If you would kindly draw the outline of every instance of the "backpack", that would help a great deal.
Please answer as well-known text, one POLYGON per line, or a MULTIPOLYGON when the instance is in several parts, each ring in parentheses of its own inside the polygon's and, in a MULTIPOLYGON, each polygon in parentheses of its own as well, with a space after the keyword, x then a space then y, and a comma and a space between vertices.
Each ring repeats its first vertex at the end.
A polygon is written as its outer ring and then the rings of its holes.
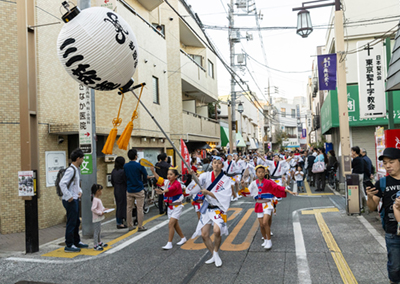
MULTIPOLYGON (((379 181, 380 187, 383 194, 384 194, 384 193, 386 189, 386 177, 382 177, 379 181)), ((380 212, 379 211, 380 215, 381 221, 383 229, 386 231, 385 228, 385 223, 384 218, 385 214, 385 210, 382 205, 380 212)))
POLYGON ((374 165, 371 164, 371 174, 375 174, 376 172, 376 167, 375 169, 374 165))
MULTIPOLYGON (((55 182, 56 192, 59 197, 62 197, 63 195, 63 193, 60 186, 60 183, 66 171, 69 167, 67 167, 67 168, 59 170, 57 174, 57 176, 55 182)), ((70 186, 75 177, 76 173, 76 171, 74 167, 72 167, 74 171, 73 177, 71 179, 68 183, 67 189, 68 187, 68 190, 70 186)))

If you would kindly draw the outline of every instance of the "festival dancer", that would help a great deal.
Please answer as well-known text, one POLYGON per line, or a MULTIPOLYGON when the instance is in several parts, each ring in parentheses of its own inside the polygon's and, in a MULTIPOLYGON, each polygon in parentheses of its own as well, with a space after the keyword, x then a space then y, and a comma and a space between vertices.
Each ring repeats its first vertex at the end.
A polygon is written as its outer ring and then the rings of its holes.
POLYGON ((164 194, 164 202, 166 203, 167 207, 169 223, 169 232, 168 241, 166 245, 161 248, 168 250, 173 248, 172 241, 174 236, 175 230, 181 239, 176 245, 183 245, 187 240, 183 234, 178 221, 182 212, 184 206, 182 204, 183 198, 184 198, 181 185, 178 180, 179 174, 176 168, 170 167, 167 176, 167 181, 162 178, 155 172, 154 167, 150 167, 151 170, 154 176, 157 180, 157 185, 163 189, 156 188, 156 192, 159 194, 164 194))
POLYGON ((272 161, 264 159, 265 158, 260 155, 258 156, 261 158, 263 166, 267 166, 271 176, 271 180, 275 181, 278 185, 283 186, 284 186, 283 180, 282 179, 285 174, 286 174, 290 167, 288 163, 291 159, 292 158, 288 158, 285 162, 285 160, 280 161, 280 157, 279 153, 274 155, 274 160, 272 161))
POLYGON ((257 180, 252 182, 249 188, 250 194, 256 201, 255 207, 255 211, 260 224, 260 228, 264 241, 262 245, 264 248, 269 249, 272 247, 271 232, 272 214, 274 210, 274 197, 281 198, 286 197, 286 193, 289 193, 293 195, 297 195, 296 194, 282 186, 280 186, 275 182, 264 178, 265 174, 265 167, 259 164, 256 169, 257 180))
POLYGON ((208 264, 216 263, 215 264, 218 268, 223 264, 218 252, 221 242, 221 236, 229 234, 226 222, 226 212, 229 210, 231 193, 230 188, 232 181, 229 177, 225 176, 222 170, 223 166, 223 163, 220 157, 214 157, 212 164, 213 168, 213 172, 207 172, 200 175, 199 179, 200 185, 192 188, 190 194, 194 195, 201 191, 205 198, 200 211, 201 215, 195 232, 192 237, 193 238, 201 235, 206 246, 212 254, 211 258, 204 263, 208 264), (210 234, 211 227, 213 227, 214 237, 214 243, 211 241, 210 234))
MULTIPOLYGON (((196 194, 193 194, 192 197, 192 204, 194 208, 198 218, 198 220, 200 220, 201 212, 200 214, 200 209, 203 203, 205 197, 201 191, 196 194)), ((189 185, 188 185, 186 189, 186 193, 192 192, 195 187, 197 186, 194 180, 193 179, 189 185)))
MULTIPOLYGON (((246 168, 246 162, 243 160, 236 154, 233 155, 233 157, 235 162, 236 168, 235 166, 236 172, 236 174, 234 178, 235 180, 235 192, 238 193, 242 188, 241 189, 241 184, 242 174, 246 168)), ((237 195, 238 198, 242 198, 242 195, 238 194, 237 195)))
POLYGON ((234 160, 233 162, 233 158, 231 154, 228 154, 227 157, 227 162, 226 160, 223 164, 223 170, 226 175, 232 179, 231 192, 231 201, 236 201, 238 200, 237 195, 235 191, 235 187, 236 181, 234 177, 235 177, 236 173, 236 164, 234 160))

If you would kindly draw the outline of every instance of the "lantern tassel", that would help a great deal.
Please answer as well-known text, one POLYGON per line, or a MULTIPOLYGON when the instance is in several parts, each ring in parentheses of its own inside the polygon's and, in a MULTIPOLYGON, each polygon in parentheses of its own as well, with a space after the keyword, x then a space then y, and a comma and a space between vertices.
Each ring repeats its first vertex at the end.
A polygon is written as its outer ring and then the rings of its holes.
POLYGON ((104 146, 102 150, 103 153, 107 155, 111 155, 113 152, 113 147, 116 139, 117 133, 117 127, 122 123, 122 119, 120 118, 119 118, 123 100, 124 98, 124 94, 122 94, 121 100, 117 116, 118 117, 114 118, 112 122, 114 127, 111 130, 104 146))
POLYGON ((113 146, 115 142, 117 134, 117 128, 112 128, 110 132, 108 137, 107 138, 106 142, 102 150, 103 153, 107 155, 111 155, 113 152, 113 146))
POLYGON ((125 128, 123 132, 117 142, 117 144, 120 149, 127 150, 127 147, 129 143, 133 129, 133 120, 135 120, 138 116, 138 115, 137 111, 142 94, 144 86, 144 84, 142 84, 142 85, 138 101, 135 109, 132 115, 131 120, 125 128))

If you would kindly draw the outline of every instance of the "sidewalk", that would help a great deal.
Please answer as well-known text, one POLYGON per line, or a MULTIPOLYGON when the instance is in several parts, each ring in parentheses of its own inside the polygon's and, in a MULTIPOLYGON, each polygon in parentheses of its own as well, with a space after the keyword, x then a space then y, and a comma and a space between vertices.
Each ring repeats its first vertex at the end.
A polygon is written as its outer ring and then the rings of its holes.
MULTIPOLYGON (((39 253, 48 250, 48 247, 55 248, 60 248, 65 246, 65 230, 66 224, 62 223, 55 226, 39 230, 39 253)), ((18 254, 25 254, 25 231, 20 233, 6 234, 0 234, 0 257, 6 257, 18 254)), ((115 213, 114 213, 107 217, 102 223, 101 233, 102 241, 106 243, 127 233, 128 229, 116 229, 115 213)), ((151 206, 149 213, 144 215, 144 221, 154 216, 158 215, 158 208, 151 206)), ((82 232, 79 233, 83 242, 89 244, 89 248, 93 248, 93 236, 82 236, 82 232)))

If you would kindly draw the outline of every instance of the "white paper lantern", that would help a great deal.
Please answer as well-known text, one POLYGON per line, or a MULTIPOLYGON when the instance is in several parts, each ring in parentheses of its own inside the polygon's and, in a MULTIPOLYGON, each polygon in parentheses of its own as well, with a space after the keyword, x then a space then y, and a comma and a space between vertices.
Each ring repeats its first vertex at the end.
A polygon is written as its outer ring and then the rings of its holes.
POLYGON ((70 76, 80 83, 82 83, 90 88, 102 91, 108 91, 123 87, 128 83, 135 72, 138 62, 138 48, 136 39, 132 30, 125 20, 110 9, 98 7, 94 7, 83 10, 71 19, 64 19, 67 14, 62 17, 66 23, 59 34, 57 42, 58 55, 61 63, 70 76))

